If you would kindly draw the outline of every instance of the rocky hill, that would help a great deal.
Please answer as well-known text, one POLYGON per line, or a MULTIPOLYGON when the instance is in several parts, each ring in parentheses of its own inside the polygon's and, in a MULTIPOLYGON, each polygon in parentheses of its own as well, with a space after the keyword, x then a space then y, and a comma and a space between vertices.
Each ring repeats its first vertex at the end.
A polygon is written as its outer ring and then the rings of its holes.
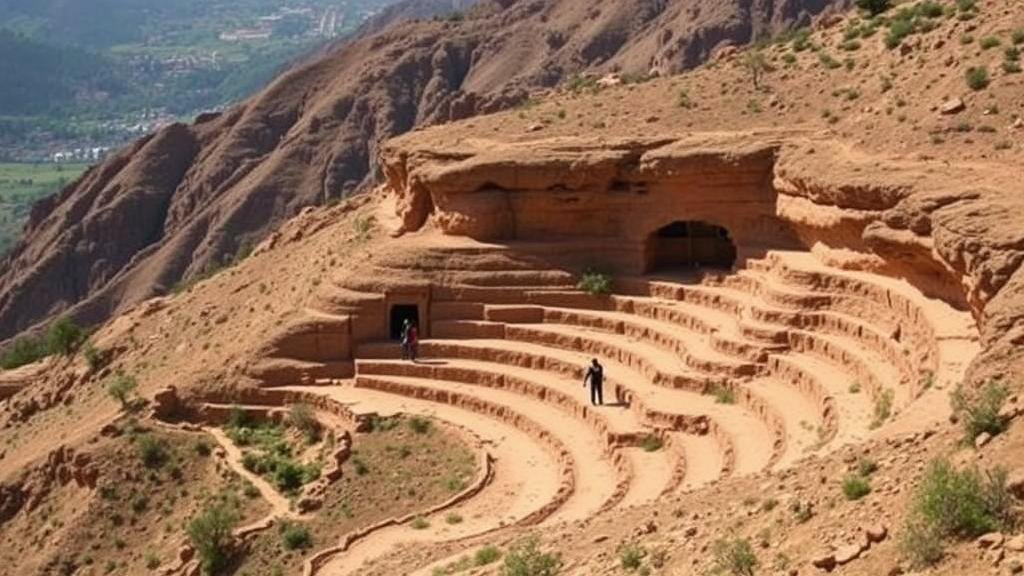
POLYGON ((200 117, 194 125, 173 125, 128 147, 55 196, 36 205, 20 242, 5 260, 0 277, 0 339, 6 339, 66 311, 88 325, 101 322, 115 312, 244 256, 270 229, 308 206, 328 204, 362 189, 375 180, 374 161, 380 141, 418 126, 460 119, 521 104, 538 88, 553 87, 580 72, 617 70, 636 76, 674 73, 699 64, 720 47, 769 36, 790 26, 807 25, 816 14, 845 2, 820 0, 755 3, 735 1, 603 2, 491 0, 446 21, 411 22, 394 26, 353 42, 285 74, 263 92, 221 114, 200 117))

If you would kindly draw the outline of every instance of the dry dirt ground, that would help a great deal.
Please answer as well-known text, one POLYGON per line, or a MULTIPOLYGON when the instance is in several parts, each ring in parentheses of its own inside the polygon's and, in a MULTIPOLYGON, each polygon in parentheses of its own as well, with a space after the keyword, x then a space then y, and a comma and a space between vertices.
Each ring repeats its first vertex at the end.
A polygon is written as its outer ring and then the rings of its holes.
MULTIPOLYGON (((446 524, 447 510, 430 515, 421 531, 406 524, 381 528, 329 561, 319 574, 431 574, 489 544, 502 552, 528 533, 540 534, 543 548, 562 555, 565 574, 700 574, 711 573, 715 541, 736 536, 749 539, 761 564, 757 574, 815 574, 811 560, 856 549, 858 557, 834 570, 839 574, 897 574, 911 571, 898 546, 911 493, 929 461, 943 454, 962 465, 1003 466, 1018 474, 1024 437, 1019 418, 983 448, 962 447, 960 428, 947 421, 951 378, 923 388, 921 399, 897 398, 897 417, 874 429, 876 403, 854 389, 842 364, 819 363, 814 370, 841 412, 828 442, 819 442, 828 425, 811 401, 782 386, 765 390, 763 399, 797 407, 777 423, 742 397, 737 405, 681 390, 664 391, 643 378, 621 383, 637 404, 701 406, 722 428, 716 436, 673 432, 658 446, 601 444, 611 437, 646 429, 648 414, 621 406, 591 412, 573 374, 556 367, 579 364, 599 345, 624 350, 615 372, 653 374, 673 360, 657 347, 657 326, 618 312, 593 316, 548 309, 546 321, 519 329, 519 339, 441 338, 424 343, 424 351, 448 363, 395 369, 393 358, 364 356, 366 370, 353 381, 297 382, 287 390, 316 395, 354 412, 421 414, 471 431, 494 458, 494 476, 478 495, 452 509, 464 522, 446 524), (867 460, 876 463, 867 497, 851 502, 842 495, 842 480, 867 460), (643 324, 650 341, 599 330, 608 321, 643 324), (506 356, 501 378, 484 376, 493 369, 473 349, 506 356), (641 557, 635 569, 621 565, 625 549, 641 557)), ((185 402, 232 395, 260 385, 246 374, 268 335, 317 304, 317 295, 339 270, 374 270, 373 263, 427 246, 480 248, 430 231, 397 240, 387 235, 395 226, 390 200, 377 193, 324 209, 309 210, 286 225, 250 258, 170 297, 151 300, 102 327, 91 340, 107 357, 97 368, 79 356, 52 359, 26 388, 0 404, 0 559, 17 573, 108 573, 145 573, 147 546, 161 559, 177 557, 184 523, 203 502, 193 484, 211 494, 244 489, 218 457, 200 457, 193 446, 203 433, 164 429, 158 422, 142 421, 170 445, 173 456, 155 472, 142 466, 123 420, 117 436, 100 433, 121 411, 104 388, 118 370, 138 378, 140 396, 150 400, 171 384, 185 402), (156 531, 128 530, 97 533, 94 526, 111 520, 116 502, 128 503, 122 521, 156 531), (115 502, 104 498, 104 474, 123 479, 115 502), (139 513, 130 505, 141 491, 151 494, 139 513), (97 468, 94 486, 82 473, 97 468)), ((937 160, 954 169, 962 163, 1012 181, 1021 170, 1024 75, 1002 72, 1013 30, 1024 27, 1019 4, 994 0, 977 2, 974 17, 935 17, 936 28, 904 39, 904 49, 884 47, 885 28, 840 49, 858 17, 851 15, 811 35, 807 49, 795 50, 793 38, 762 48, 770 69, 754 88, 744 52, 724 55, 694 73, 608 88, 588 81, 545 95, 520 110, 463 122, 411 135, 433 146, 481 137, 524 143, 559 136, 615 137, 738 131, 804 133, 898 160, 937 160), (966 70, 987 65, 992 83, 978 92, 966 87, 966 70), (959 97, 965 110, 944 115, 939 108, 959 97), (981 48, 988 37, 999 38, 999 47, 981 48)), ((387 517, 417 512, 399 490, 408 475, 421 503, 443 499, 453 472, 462 478, 469 452, 453 440, 421 437, 402 427, 352 438, 354 452, 311 526, 315 545, 357 526, 331 515, 342 509, 370 524, 382 517, 373 505, 388 500, 387 517), (401 444, 423 441, 434 458, 423 461, 402 459, 401 444), (383 468, 401 479, 383 491, 375 482, 383 468), (369 473, 355 471, 355 455, 364 460, 369 473)), ((921 574, 1012 574, 1024 559, 1017 543, 953 542, 943 562, 921 574)), ((275 565, 299 575, 303 553, 282 554, 273 528, 257 537, 239 572, 263 573, 275 565)), ((267 504, 241 495, 248 518, 259 518, 267 504)), ((696 314, 709 322, 730 321, 711 305, 696 314)), ((722 301, 734 285, 698 287, 722 301)), ((892 370, 884 357, 871 356, 868 370, 892 370)), ((954 328, 971 315, 945 307, 954 328)), ((473 574, 495 573, 501 561, 465 570, 473 574)), ((978 341, 959 333, 969 354, 977 352, 978 341)), ((697 336, 675 336, 695 347, 707 341, 697 336)), ((1008 373, 1008 384, 1018 391, 1018 374, 1008 373)), ((795 286, 774 286, 779 299, 795 286)), ((887 314, 861 308, 866 319, 887 314)), ((920 296, 923 307, 944 304, 920 296)))

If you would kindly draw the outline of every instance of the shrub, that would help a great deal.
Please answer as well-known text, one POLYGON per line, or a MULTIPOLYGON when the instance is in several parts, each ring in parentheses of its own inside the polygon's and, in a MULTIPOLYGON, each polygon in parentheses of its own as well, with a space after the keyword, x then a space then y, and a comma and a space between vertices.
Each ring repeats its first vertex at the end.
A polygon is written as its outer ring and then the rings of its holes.
POLYGON ((314 442, 319 439, 320 431, 320 426, 312 409, 306 404, 299 403, 291 406, 289 411, 288 424, 303 433, 309 442, 314 442))
POLYGON ((367 475, 370 471, 368 465, 360 458, 357 457, 352 459, 354 469, 357 475, 362 476, 367 475))
POLYGON ((285 522, 280 525, 279 531, 282 538, 282 544, 285 550, 291 551, 310 548, 313 544, 311 536, 307 527, 300 524, 289 522, 285 522))
POLYGON ((194 450, 197 455, 202 457, 206 457, 210 455, 212 451, 210 444, 204 440, 199 440, 194 443, 194 450))
POLYGON ((137 388, 138 384, 135 378, 120 371, 118 371, 110 380, 107 385, 107 391, 109 396, 120 402, 122 408, 126 409, 129 407, 132 396, 137 388))
POLYGON ((421 516, 415 517, 410 524, 410 527, 416 530, 422 530, 428 528, 430 525, 426 519, 421 516))
POLYGON ((454 525, 459 524, 463 522, 463 517, 456 513, 452 512, 446 515, 445 520, 447 524, 454 525))
POLYGON ((857 0, 856 5, 859 8, 867 12, 870 16, 874 17, 887 11, 891 6, 890 0, 857 0))
POLYGON ((765 72, 767 72, 769 67, 763 52, 758 49, 749 49, 744 56, 743 64, 751 76, 752 85, 755 90, 761 89, 761 80, 765 72))
POLYGON ((144 465, 148 468, 159 468, 168 460, 169 456, 166 446, 163 441, 149 434, 143 434, 137 438, 137 449, 140 457, 144 465))
POLYGON ((681 90, 678 95, 677 100, 677 104, 680 108, 689 109, 693 109, 696 105, 691 99, 688 92, 685 90, 681 90))
POLYGON ((983 38, 979 41, 979 45, 983 50, 987 50, 998 46, 1001 44, 1000 40, 996 37, 992 36, 988 36, 983 38))
POLYGON ((474 564, 477 566, 483 566, 494 562, 501 557, 501 551, 496 546, 485 546, 479 549, 474 555, 474 564))
POLYGON ((830 70, 838 68, 842 66, 842 64, 836 60, 830 55, 824 52, 819 52, 819 60, 823 67, 830 70))
POLYGON ((611 292, 612 284, 612 278, 607 274, 592 269, 584 272, 577 285, 577 288, 589 294, 596 295, 607 294, 611 292))
POLYGON ((715 398, 716 403, 723 404, 734 404, 736 400, 733 389, 724 385, 716 384, 711 387, 710 392, 715 398))
POLYGON ((303 485, 305 478, 305 472, 304 468, 295 462, 289 459, 284 459, 277 463, 273 473, 273 480, 276 486, 283 491, 290 492, 298 489, 303 485))
POLYGON ((889 31, 885 39, 885 44, 889 49, 893 49, 899 46, 905 38, 914 32, 914 21, 909 18, 898 18, 890 22, 889 31))
POLYGON ((210 575, 218 574, 226 568, 230 559, 229 554, 229 547, 232 531, 239 518, 237 512, 226 503, 218 502, 206 508, 204 512, 190 521, 187 527, 187 532, 192 545, 197 552, 204 573, 210 575))
POLYGON ((969 67, 965 74, 966 83, 972 90, 979 91, 987 88, 990 83, 989 73, 985 66, 969 67))
POLYGON ((950 396, 953 411, 963 426, 966 442, 971 443, 982 433, 987 433, 994 436, 1006 431, 1007 423, 999 414, 1010 393, 1007 387, 998 381, 989 381, 974 394, 969 394, 960 383, 950 396))
POLYGON ((51 325, 47 333, 47 349, 50 354, 71 355, 84 338, 85 333, 84 330, 68 318, 62 317, 51 325))
POLYGON ((1004 61, 1001 66, 1003 70, 1006 74, 1016 74, 1021 72, 1021 66, 1018 62, 1014 61, 1004 61))
POLYGON ((874 417, 871 426, 872 429, 880 427, 891 416, 894 397, 894 392, 890 389, 885 389, 874 398, 874 417))
POLYGON ((643 547, 634 543, 623 545, 619 550, 620 564, 623 569, 628 570, 636 570, 640 568, 647 553, 643 547))
POLYGON ((713 544, 712 551, 715 569, 720 573, 727 573, 736 576, 752 576, 759 563, 753 548, 748 539, 735 538, 731 539, 719 539, 713 544))
POLYGON ((660 450, 663 446, 663 440, 659 436, 652 434, 648 434, 640 443, 641 448, 647 452, 654 452, 660 450))
POLYGON ((1014 30, 1011 34, 1011 40, 1013 44, 1018 45, 1024 44, 1024 28, 1014 30))
POLYGON ((86 343, 83 348, 83 355, 91 371, 96 371, 103 367, 104 361, 104 354, 91 343, 86 343))
POLYGON ((0 368, 7 370, 13 369, 37 362, 46 357, 46 348, 44 344, 41 340, 30 337, 19 337, 14 342, 0 357, 0 368))
POLYGON ((507 553, 501 572, 502 576, 554 576, 559 573, 562 566, 562 562, 559 556, 549 553, 542 552, 539 547, 539 540, 535 537, 531 537, 514 545, 507 553))
POLYGON ((973 538, 989 532, 1003 529, 1011 519, 1011 499, 1007 487, 1007 473, 1001 469, 983 473, 975 468, 955 469, 948 460, 940 459, 930 463, 913 495, 901 544, 904 552, 916 566, 932 564, 942 557, 942 540, 948 538, 973 538))
POLYGON ((431 431, 432 427, 431 421, 425 418, 417 416, 411 417, 408 424, 410 429, 417 434, 426 434, 431 431))
POLYGON ((797 522, 803 524, 812 518, 814 514, 813 510, 813 506, 809 503, 798 501, 794 501, 791 507, 791 509, 797 522))
POLYGON ((851 501, 855 501, 860 499, 867 495, 871 492, 871 487, 867 478, 858 474, 851 474, 844 478, 842 485, 843 493, 847 500, 851 501))
POLYGON ((811 30, 808 28, 801 28, 794 33, 794 37, 792 41, 792 47, 795 52, 801 52, 813 47, 810 40, 811 36, 811 30))
POLYGON ((867 458, 863 458, 858 461, 857 468, 857 474, 863 477, 868 477, 875 473, 878 469, 878 465, 874 460, 867 458))
POLYGON ((150 570, 155 570, 160 566, 161 562, 159 557, 155 553, 151 552, 147 552, 145 556, 144 556, 146 568, 150 570))
POLYGON ((242 408, 236 405, 232 405, 229 410, 229 414, 226 427, 230 429, 234 429, 246 427, 249 425, 249 421, 248 416, 242 408))
POLYGON ((938 2, 931 0, 925 0, 918 5, 918 13, 922 16, 929 18, 937 18, 943 16, 944 12, 943 6, 938 2))

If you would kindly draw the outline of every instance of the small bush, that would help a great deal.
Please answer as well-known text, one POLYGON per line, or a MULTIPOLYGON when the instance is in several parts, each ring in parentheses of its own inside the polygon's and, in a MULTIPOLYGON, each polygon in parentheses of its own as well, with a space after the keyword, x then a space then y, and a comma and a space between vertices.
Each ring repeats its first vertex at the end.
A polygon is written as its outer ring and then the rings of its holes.
POLYGON ((288 421, 289 425, 302 432, 310 443, 314 442, 318 440, 320 435, 320 426, 312 409, 307 404, 295 404, 290 407, 288 421))
POLYGON ((692 100, 686 90, 681 90, 677 97, 677 106, 681 108, 688 109, 692 109, 696 107, 696 104, 692 100))
POLYGON ((1011 497, 1007 488, 1007 473, 1001 469, 983 473, 976 468, 956 469, 948 460, 940 459, 930 464, 913 495, 901 544, 905 554, 917 566, 931 565, 942 557, 942 540, 948 538, 973 538, 989 532, 1001 530, 1009 524, 1011 519, 1011 497))
POLYGON ((415 517, 410 524, 410 527, 416 530, 422 530, 428 528, 430 525, 426 519, 421 516, 415 517))
POLYGON ((859 382, 855 382, 850 385, 848 389, 849 393, 854 394, 858 394, 861 390, 861 386, 859 382))
POLYGON ((735 393, 732 388, 724 385, 715 384, 711 387, 710 392, 715 398, 716 403, 723 404, 734 404, 736 400, 735 393))
POLYGON ((278 488, 286 492, 295 491, 303 485, 305 478, 305 471, 302 466, 291 460, 282 460, 276 467, 273 473, 273 481, 278 488))
POLYGON ((192 545, 197 552, 204 573, 211 576, 222 572, 227 566, 229 562, 229 546, 232 536, 232 531, 239 518, 237 512, 226 503, 218 502, 206 508, 204 512, 190 521, 187 527, 187 532, 192 545))
POLYGON ((19 337, 14 342, 0 357, 0 368, 7 370, 13 369, 40 361, 47 356, 46 344, 39 339, 30 337, 19 337))
POLYGON ((456 513, 452 512, 447 514, 445 518, 446 523, 450 525, 454 525, 459 524, 463 522, 463 517, 456 513))
POLYGON ((1014 30, 1011 34, 1011 40, 1014 45, 1019 45, 1024 44, 1024 28, 1014 30))
POLYGON ((1020 64, 1015 61, 1004 61, 1001 66, 1005 74, 1016 74, 1021 73, 1022 69, 1020 64))
POLYGON ((291 551, 296 550, 311 548, 313 544, 311 535, 307 527, 301 524, 285 522, 280 525, 279 531, 282 538, 282 544, 285 550, 291 551))
POLYGON ((965 74, 965 79, 969 88, 976 91, 982 90, 988 87, 990 83, 989 73, 985 66, 969 67, 965 74))
POLYGON ((493 563, 500 558, 501 554, 500 550, 494 546, 485 546, 479 549, 474 555, 474 564, 477 566, 482 566, 493 563))
POLYGON ((810 520, 814 516, 813 507, 810 503, 796 501, 791 505, 791 509, 797 522, 801 524, 810 520))
POLYGON ((867 458, 863 458, 858 461, 857 468, 857 474, 863 477, 868 477, 874 474, 878 469, 878 464, 874 460, 867 458))
POLYGON ((857 0, 856 4, 858 8, 867 12, 872 17, 876 16, 885 12, 892 6, 890 0, 857 0))
POLYGON ((858 500, 869 494, 871 491, 870 483, 867 478, 858 474, 847 475, 842 482, 842 490, 847 500, 852 501, 858 500))
POLYGON ((994 436, 1006 431, 1007 423, 999 414, 1010 393, 1007 387, 998 381, 990 381, 983 386, 974 394, 969 394, 961 384, 957 386, 950 396, 953 411, 963 426, 966 442, 971 443, 982 433, 987 433, 994 436))
POLYGON ((59 319, 49 327, 47 334, 47 347, 49 354, 66 356, 72 354, 78 346, 83 340, 86 332, 69 318, 64 317, 59 319))
POLYGON ((502 576, 554 576, 559 573, 562 566, 562 562, 559 556, 549 553, 542 552, 539 547, 539 541, 535 536, 515 544, 507 553, 501 572, 502 576))
POLYGON ((907 18, 905 19, 895 19, 889 23, 889 31, 885 39, 885 45, 890 49, 897 48, 905 38, 913 33, 915 28, 913 19, 907 18))
POLYGON ((640 445, 643 450, 647 452, 654 452, 660 450, 663 446, 663 440, 658 436, 653 434, 649 434, 641 441, 640 445))
POLYGON ((879 427, 887 421, 891 415, 894 398, 894 392, 890 389, 885 389, 874 398, 874 407, 873 420, 871 424, 872 429, 879 427))
POLYGON ((640 568, 647 553, 643 547, 634 543, 623 545, 619 550, 620 564, 623 569, 632 571, 640 568))
POLYGON ((979 41, 979 45, 983 50, 987 50, 999 46, 1002 42, 996 37, 992 36, 988 36, 983 38, 979 41))
POLYGON ((610 293, 612 288, 612 278, 607 274, 593 270, 589 270, 584 272, 577 285, 578 289, 593 295, 600 295, 610 293))
POLYGON ((842 64, 836 60, 830 55, 825 52, 819 52, 819 60, 823 67, 829 70, 833 70, 842 66, 842 64))
POLYGON ((86 343, 83 348, 83 356, 85 359, 90 370, 94 372, 103 367, 105 359, 103 353, 99 350, 91 343, 86 343))
POLYGON ((720 539, 713 544, 712 551, 715 569, 720 573, 725 573, 737 576, 752 576, 759 563, 753 548, 748 539, 735 538, 731 539, 720 539))
POLYGON ((197 455, 202 457, 206 457, 210 455, 212 451, 210 444, 204 440, 197 440, 194 445, 194 450, 197 455))
POLYGON ((408 424, 410 429, 417 434, 426 434, 431 431, 432 427, 431 421, 422 417, 415 416, 410 419, 408 424))
POLYGON ((129 408, 133 394, 137 388, 138 384, 135 378, 120 371, 118 371, 109 381, 107 385, 107 392, 110 397, 120 402, 121 406, 125 409, 129 408))
POLYGON ((808 28, 801 28, 795 32, 792 42, 792 47, 795 52, 802 52, 812 47, 811 38, 811 30, 808 28))
POLYGON ((169 458, 169 454, 163 441, 149 434, 143 434, 137 438, 137 450, 142 461, 145 466, 152 469, 161 467, 169 458))
POLYGON ((144 557, 145 563, 146 568, 150 570, 155 570, 160 566, 161 562, 160 558, 156 554, 152 552, 147 552, 144 557))

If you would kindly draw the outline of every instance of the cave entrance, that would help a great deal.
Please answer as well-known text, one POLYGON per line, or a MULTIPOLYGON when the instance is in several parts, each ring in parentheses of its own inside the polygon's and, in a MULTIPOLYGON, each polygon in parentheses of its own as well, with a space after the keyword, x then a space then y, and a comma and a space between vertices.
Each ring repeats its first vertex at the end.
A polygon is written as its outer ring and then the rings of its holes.
POLYGON ((657 230, 648 238, 646 248, 646 268, 648 272, 701 267, 707 267, 731 269, 735 262, 737 254, 736 247, 729 235, 728 230, 721 226, 703 221, 676 221, 657 230))
POLYGON ((402 334, 402 328, 407 319, 415 325, 419 326, 419 307, 414 304, 396 304, 391 307, 389 326, 389 335, 392 340, 401 340, 402 334))

